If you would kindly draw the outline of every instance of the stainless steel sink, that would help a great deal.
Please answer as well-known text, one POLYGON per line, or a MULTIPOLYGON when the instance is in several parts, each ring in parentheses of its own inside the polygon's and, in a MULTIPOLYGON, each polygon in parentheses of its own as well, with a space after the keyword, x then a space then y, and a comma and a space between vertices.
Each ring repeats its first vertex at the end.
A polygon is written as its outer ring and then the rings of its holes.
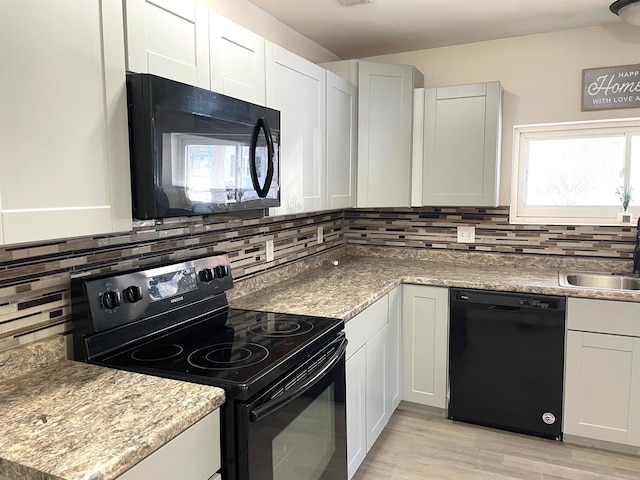
POLYGON ((569 287, 573 287, 588 288, 606 290, 640 290, 640 278, 632 274, 603 273, 599 272, 586 272, 564 271, 559 271, 559 282, 560 286, 569 287))

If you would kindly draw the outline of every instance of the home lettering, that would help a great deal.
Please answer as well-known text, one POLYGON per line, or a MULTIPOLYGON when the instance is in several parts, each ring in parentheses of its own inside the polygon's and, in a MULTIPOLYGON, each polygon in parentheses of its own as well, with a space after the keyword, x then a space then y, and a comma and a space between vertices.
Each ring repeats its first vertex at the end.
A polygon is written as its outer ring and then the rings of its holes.
MULTIPOLYGON (((640 81, 634 82, 626 82, 618 83, 615 75, 601 75, 593 82, 589 85, 587 91, 589 95, 596 96, 600 94, 603 94, 607 96, 611 94, 640 93, 640 81)), ((629 97, 621 97, 618 99, 614 99, 614 102, 623 102, 622 98, 626 98, 626 101, 633 101, 636 96, 631 96, 629 97)), ((625 72, 637 74, 639 72, 625 72)))

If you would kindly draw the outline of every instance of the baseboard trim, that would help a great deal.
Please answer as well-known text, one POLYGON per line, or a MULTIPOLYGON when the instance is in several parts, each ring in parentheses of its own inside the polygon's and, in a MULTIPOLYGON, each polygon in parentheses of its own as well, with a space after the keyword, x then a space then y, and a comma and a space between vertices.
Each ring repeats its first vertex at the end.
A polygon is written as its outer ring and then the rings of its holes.
POLYGON ((640 447, 599 440, 578 436, 567 434, 563 434, 563 440, 565 443, 569 443, 587 447, 592 447, 600 449, 614 451, 616 452, 640 456, 640 447))
POLYGON ((400 410, 411 412, 411 413, 435 415, 443 418, 447 418, 448 410, 446 409, 430 406, 420 404, 402 400, 397 408, 400 410))

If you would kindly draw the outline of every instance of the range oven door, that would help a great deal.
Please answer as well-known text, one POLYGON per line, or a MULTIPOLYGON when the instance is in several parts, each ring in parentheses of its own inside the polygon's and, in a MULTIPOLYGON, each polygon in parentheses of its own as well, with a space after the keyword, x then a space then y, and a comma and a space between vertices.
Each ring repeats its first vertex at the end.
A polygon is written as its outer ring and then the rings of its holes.
POLYGON ((238 407, 241 425, 238 425, 238 480, 347 480, 346 425, 345 353, 347 340, 342 335, 329 346, 310 358, 257 399, 238 407))

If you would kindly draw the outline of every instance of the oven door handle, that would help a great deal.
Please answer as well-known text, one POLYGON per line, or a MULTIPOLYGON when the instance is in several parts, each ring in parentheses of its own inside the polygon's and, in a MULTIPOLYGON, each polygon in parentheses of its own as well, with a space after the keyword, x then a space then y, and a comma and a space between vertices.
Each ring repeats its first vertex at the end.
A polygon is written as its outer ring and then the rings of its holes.
POLYGON ((338 362, 344 356, 348 342, 344 336, 335 341, 340 342, 336 350, 328 360, 323 364, 321 368, 298 386, 297 384, 294 389, 289 390, 264 404, 250 411, 249 416, 251 422, 257 422, 280 409, 298 397, 321 380, 338 362))

